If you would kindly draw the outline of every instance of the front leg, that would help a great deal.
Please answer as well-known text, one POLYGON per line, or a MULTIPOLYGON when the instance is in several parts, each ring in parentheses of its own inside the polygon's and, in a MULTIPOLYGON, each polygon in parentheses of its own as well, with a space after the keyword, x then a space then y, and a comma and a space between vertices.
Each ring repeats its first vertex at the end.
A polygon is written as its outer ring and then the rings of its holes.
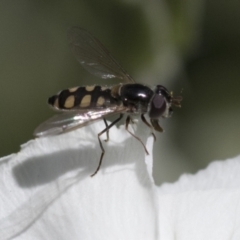
POLYGON ((130 116, 128 116, 126 120, 126 124, 125 127, 128 132, 141 143, 144 148, 145 151, 148 156, 149 154, 149 153, 146 147, 140 138, 138 137, 129 130, 128 127, 131 120, 130 116))

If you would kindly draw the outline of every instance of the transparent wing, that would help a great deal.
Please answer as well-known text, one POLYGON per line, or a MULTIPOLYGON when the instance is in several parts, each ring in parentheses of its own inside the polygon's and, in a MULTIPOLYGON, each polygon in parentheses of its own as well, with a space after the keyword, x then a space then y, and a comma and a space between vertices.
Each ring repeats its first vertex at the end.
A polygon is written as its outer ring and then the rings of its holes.
POLYGON ((98 110, 82 112, 82 111, 78 112, 74 111, 69 112, 65 112, 54 116, 41 124, 35 129, 34 134, 35 137, 44 137, 46 136, 59 134, 65 132, 70 131, 83 126, 87 124, 92 121, 97 120, 105 116, 110 114, 124 112, 125 110, 124 108, 120 107, 117 108, 115 107, 111 108, 110 108, 98 110))
POLYGON ((80 63, 87 71, 96 76, 106 79, 113 78, 117 78, 121 79, 126 82, 130 82, 134 83, 135 82, 132 78, 122 67, 112 56, 108 50, 104 47, 100 41, 87 31, 78 27, 74 27, 69 30, 68 35, 70 42, 71 48, 77 59, 80 63))

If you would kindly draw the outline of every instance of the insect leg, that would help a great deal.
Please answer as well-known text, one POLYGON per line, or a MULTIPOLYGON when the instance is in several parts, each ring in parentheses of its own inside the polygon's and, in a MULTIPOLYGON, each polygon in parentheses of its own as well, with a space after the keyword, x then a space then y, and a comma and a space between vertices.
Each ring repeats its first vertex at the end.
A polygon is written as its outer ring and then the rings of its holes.
MULTIPOLYGON (((106 132, 106 136, 107 138, 103 141, 108 142, 109 140, 109 130, 107 130, 106 132)), ((107 129, 108 125, 107 122, 105 118, 103 118, 103 120, 107 129)))
POLYGON ((131 117, 130 120, 131 124, 135 124, 135 122, 131 117))
POLYGON ((154 129, 159 132, 163 132, 163 130, 161 126, 160 127, 159 123, 157 119, 150 119, 151 122, 154 129))
POLYGON ((155 142, 156 140, 156 135, 154 134, 152 125, 149 123, 148 122, 145 117, 144 114, 141 114, 141 118, 144 123, 150 128, 152 132, 151 133, 153 136, 155 142))
POLYGON ((92 178, 95 174, 96 175, 99 170, 101 166, 103 157, 105 153, 105 151, 102 145, 102 143, 100 139, 100 136, 107 131, 119 121, 122 119, 123 115, 124 114, 120 114, 119 118, 118 118, 109 125, 103 130, 99 133, 98 134, 98 138, 100 147, 102 151, 98 167, 97 168, 93 174, 91 176, 92 178))
POLYGON ((128 128, 129 124, 131 120, 130 116, 128 116, 126 120, 126 124, 125 127, 128 132, 141 143, 144 148, 145 151, 148 156, 149 154, 149 153, 146 147, 139 137, 138 137, 131 132, 128 128))

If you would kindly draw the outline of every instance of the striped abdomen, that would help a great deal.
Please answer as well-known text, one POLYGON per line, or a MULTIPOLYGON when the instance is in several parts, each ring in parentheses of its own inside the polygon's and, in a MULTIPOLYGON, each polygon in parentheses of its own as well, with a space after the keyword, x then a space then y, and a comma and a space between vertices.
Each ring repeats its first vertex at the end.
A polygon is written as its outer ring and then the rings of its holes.
POLYGON ((113 105, 119 105, 120 103, 119 99, 112 97, 111 92, 111 88, 93 85, 91 86, 75 87, 61 91, 58 95, 55 95, 49 98, 48 101, 49 104, 56 109, 60 110, 87 109, 106 108, 113 105))

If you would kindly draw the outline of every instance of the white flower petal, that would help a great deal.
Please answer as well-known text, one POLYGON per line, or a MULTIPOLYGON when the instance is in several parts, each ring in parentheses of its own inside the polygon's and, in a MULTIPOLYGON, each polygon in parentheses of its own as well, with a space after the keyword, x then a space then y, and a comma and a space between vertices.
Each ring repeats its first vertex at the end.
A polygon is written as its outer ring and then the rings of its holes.
MULTIPOLYGON (((224 161, 214 162, 207 168, 194 175, 185 174, 175 184, 163 184, 160 188, 154 185, 152 177, 152 155, 146 156, 143 148, 139 142, 128 134, 123 126, 118 130, 115 126, 110 132, 110 141, 103 144, 106 151, 100 171, 92 179, 90 175, 96 170, 101 152, 96 135, 104 128, 104 123, 96 123, 84 128, 59 136, 33 140, 24 145, 19 153, 0 159, 0 210, 1 214, 0 225, 0 240, 13 238, 26 240, 39 239, 80 239, 89 240, 128 239, 147 240, 158 239, 171 240, 182 239, 186 240, 211 239, 240 239, 239 223, 240 174, 240 157, 224 161)), ((150 133, 143 123, 139 123, 136 133, 145 143, 150 133)), ((149 136, 147 143, 147 147, 150 152, 154 140, 149 136)))
MULTIPOLYGON (((0 175, 2 177, 0 198, 3 206, 4 217, 0 223, 3 240, 16 235, 18 239, 130 239, 155 239, 155 214, 153 185, 144 163, 145 153, 141 144, 127 133, 123 126, 119 129, 115 128, 110 130, 110 140, 107 144, 103 141, 106 152, 101 169, 94 177, 89 177, 97 168, 101 152, 96 135, 104 128, 104 124, 99 123, 59 136, 37 139, 26 144, 20 152, 7 159, 3 159, 0 175)), ((150 131, 145 126, 136 132, 145 142, 150 131)), ((150 152, 152 146, 151 142, 148 147, 150 152)))
POLYGON ((163 239, 180 239, 189 240, 216 239, 220 240, 233 239, 235 240, 240 239, 240 208, 239 204, 240 194, 240 155, 238 157, 224 161, 217 161, 212 163, 204 170, 199 171, 196 175, 184 174, 177 183, 171 184, 164 184, 159 190, 159 214, 160 218, 159 225, 159 230, 163 239))

